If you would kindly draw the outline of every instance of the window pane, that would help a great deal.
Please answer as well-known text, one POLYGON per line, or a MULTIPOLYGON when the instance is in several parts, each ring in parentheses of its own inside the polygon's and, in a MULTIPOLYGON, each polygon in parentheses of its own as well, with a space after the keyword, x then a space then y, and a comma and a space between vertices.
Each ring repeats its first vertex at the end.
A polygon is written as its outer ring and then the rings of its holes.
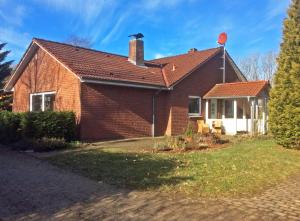
POLYGON ((217 101, 218 100, 215 99, 211 100, 211 104, 210 102, 211 106, 210 110, 211 112, 211 119, 216 119, 217 111, 217 101))
POLYGON ((199 100, 201 99, 197 98, 189 98, 189 114, 198 114, 200 113, 199 104, 199 100))
POLYGON ((45 101, 44 99, 45 105, 45 111, 51 110, 55 109, 54 108, 55 94, 46 94, 45 97, 45 101))
POLYGON ((233 118, 234 116, 233 104, 234 106, 233 100, 225 100, 225 118, 233 118))
POLYGON ((237 102, 237 117, 238 119, 242 119, 243 117, 243 108, 245 100, 238 99, 237 102))
POLYGON ((42 111, 42 95, 32 95, 32 111, 42 111))

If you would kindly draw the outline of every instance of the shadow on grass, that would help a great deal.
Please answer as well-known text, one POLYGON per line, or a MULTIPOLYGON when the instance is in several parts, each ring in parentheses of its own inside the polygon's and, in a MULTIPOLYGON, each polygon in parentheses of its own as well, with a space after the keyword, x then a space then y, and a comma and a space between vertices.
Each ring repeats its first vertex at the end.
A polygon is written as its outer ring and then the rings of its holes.
POLYGON ((164 159, 161 155, 149 154, 145 154, 110 152, 95 150, 88 150, 90 151, 85 151, 73 153, 69 153, 47 158, 53 163, 58 166, 68 169, 81 174, 92 179, 115 185, 121 187, 132 189, 150 189, 159 187, 163 185, 175 185, 181 182, 184 182, 193 178, 191 177, 184 177, 174 176, 174 171, 177 168, 182 166, 182 162, 172 158, 164 159))

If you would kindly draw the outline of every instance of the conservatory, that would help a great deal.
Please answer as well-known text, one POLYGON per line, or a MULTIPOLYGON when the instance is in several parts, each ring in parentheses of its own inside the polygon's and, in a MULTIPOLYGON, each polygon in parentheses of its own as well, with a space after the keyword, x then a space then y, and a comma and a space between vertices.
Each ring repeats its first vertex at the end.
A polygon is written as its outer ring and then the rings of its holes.
POLYGON ((247 82, 241 82, 217 84, 203 97, 206 101, 205 112, 205 120, 212 132, 220 130, 223 134, 232 135, 239 133, 262 134, 266 134, 267 130, 268 114, 267 107, 268 97, 270 86, 268 81, 251 81, 247 82))

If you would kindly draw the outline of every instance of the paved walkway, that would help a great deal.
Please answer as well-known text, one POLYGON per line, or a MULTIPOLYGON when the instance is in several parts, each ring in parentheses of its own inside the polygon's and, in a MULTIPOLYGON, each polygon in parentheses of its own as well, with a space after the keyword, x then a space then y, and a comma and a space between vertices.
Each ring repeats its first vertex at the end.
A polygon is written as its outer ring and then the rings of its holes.
POLYGON ((122 190, 102 183, 97 183, 88 179, 57 168, 30 156, 8 151, 0 150, 0 220, 123 220, 244 220, 300 220, 300 175, 253 198, 212 200, 202 199, 195 200, 183 198, 179 195, 173 196, 158 192, 154 193, 122 190))

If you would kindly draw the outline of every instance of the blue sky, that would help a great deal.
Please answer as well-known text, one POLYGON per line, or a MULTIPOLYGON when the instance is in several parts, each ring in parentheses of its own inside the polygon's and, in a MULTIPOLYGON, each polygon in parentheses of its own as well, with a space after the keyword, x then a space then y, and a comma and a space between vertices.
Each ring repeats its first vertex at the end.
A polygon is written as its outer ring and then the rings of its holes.
POLYGON ((133 33, 142 32, 145 36, 145 59, 150 59, 159 57, 184 53, 190 48, 206 49, 217 46, 216 41, 219 33, 224 31, 228 33, 227 49, 234 58, 238 59, 253 53, 262 53, 272 50, 278 51, 281 40, 281 34, 282 22, 285 17, 290 0, 126 0, 14 0, 0 0, 0 42, 8 42, 7 49, 12 51, 9 58, 18 62, 33 37, 37 37, 56 41, 65 42, 72 34, 91 40, 93 48, 100 50, 127 55, 128 49, 128 35, 133 33))

